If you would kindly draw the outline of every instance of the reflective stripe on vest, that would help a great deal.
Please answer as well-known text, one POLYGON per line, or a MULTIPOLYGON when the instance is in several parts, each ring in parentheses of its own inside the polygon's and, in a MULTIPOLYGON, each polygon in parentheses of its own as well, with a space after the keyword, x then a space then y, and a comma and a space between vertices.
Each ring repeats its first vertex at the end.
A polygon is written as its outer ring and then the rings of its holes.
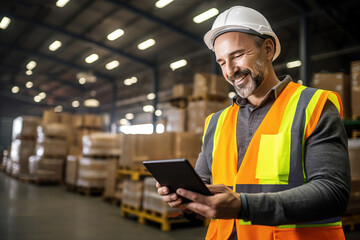
MULTIPOLYGON (((224 184, 237 192, 253 193, 266 192, 276 192, 293 188, 306 183, 306 177, 304 169, 304 148, 305 142, 312 132, 317 124, 327 99, 333 102, 341 114, 342 110, 341 102, 337 94, 327 91, 310 88, 290 82, 277 98, 252 138, 239 169, 237 169, 238 155, 236 136, 237 115, 240 107, 236 104, 210 116, 206 121, 205 132, 203 139, 203 149, 212 172, 212 184, 224 184)), ((236 221, 238 235, 244 237, 251 228, 251 233, 277 230, 285 228, 295 229, 300 228, 318 227, 342 226, 337 217, 320 222, 297 225, 288 225, 275 227, 251 225, 250 221, 244 225, 242 220, 236 221)), ((216 221, 211 221, 206 239, 227 239, 231 234, 234 220, 226 220, 220 219, 216 221)))

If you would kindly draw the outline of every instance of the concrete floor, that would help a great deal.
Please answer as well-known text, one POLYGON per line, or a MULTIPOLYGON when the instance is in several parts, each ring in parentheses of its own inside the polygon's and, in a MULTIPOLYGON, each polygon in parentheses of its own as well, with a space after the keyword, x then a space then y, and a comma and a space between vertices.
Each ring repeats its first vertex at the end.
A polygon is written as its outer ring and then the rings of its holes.
MULTIPOLYGON (((148 239, 167 240, 196 240, 204 239, 206 228, 200 225, 190 226, 179 225, 174 227, 170 232, 164 232, 160 231, 160 225, 155 223, 144 225, 138 223, 135 218, 122 218, 120 215, 120 208, 103 201, 101 197, 88 197, 66 191, 64 186, 40 186, 20 181, 4 174, 0 172, 0 240, 7 240, 100 240, 117 240, 121 239, 130 240, 148 239)), ((346 231, 346 239, 351 240, 360 239, 360 229, 352 232, 346 231)))

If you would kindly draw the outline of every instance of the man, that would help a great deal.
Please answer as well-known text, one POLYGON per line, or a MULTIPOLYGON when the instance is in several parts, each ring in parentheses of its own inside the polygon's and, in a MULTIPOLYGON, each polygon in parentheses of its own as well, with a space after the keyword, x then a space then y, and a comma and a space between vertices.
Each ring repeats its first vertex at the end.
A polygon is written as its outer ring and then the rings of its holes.
POLYGON ((215 52, 216 60, 221 67, 224 78, 233 85, 238 95, 232 106, 211 115, 206 120, 202 151, 199 156, 195 169, 214 196, 205 196, 181 188, 170 194, 167 187, 161 187, 157 182, 158 192, 171 207, 183 207, 208 218, 212 219, 205 239, 315 239, 345 239, 341 224, 340 217, 346 210, 350 192, 350 178, 347 148, 347 138, 341 118, 342 108, 339 96, 333 92, 308 88, 292 82, 290 75, 279 79, 275 74, 272 63, 280 53, 280 43, 267 20, 258 12, 247 7, 236 6, 220 14, 215 21, 212 28, 204 37, 206 45, 215 52), (182 204, 181 196, 188 198, 194 202, 182 204))

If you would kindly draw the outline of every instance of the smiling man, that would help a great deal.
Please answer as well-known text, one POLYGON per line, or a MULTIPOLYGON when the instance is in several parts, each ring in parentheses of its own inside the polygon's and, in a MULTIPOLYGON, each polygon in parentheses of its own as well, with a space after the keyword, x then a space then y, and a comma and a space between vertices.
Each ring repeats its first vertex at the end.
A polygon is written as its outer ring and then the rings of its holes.
POLYGON ((350 178, 347 148, 347 138, 341 118, 342 106, 338 93, 305 87, 292 81, 291 76, 277 77, 271 64, 281 52, 280 42, 265 17, 255 10, 240 6, 235 6, 220 14, 215 21, 212 28, 204 37, 206 45, 215 52, 216 60, 221 67, 224 78, 233 85, 238 95, 231 106, 207 117, 202 149, 195 168, 214 196, 206 196, 183 189, 178 189, 176 193, 169 194, 168 188, 157 184, 158 192, 170 206, 188 209, 205 217, 212 219, 205 239, 250 239, 261 240, 280 239, 293 240, 345 239, 341 224, 340 217, 346 210, 350 192, 350 178), (189 203, 182 203, 180 195, 193 201, 189 203))

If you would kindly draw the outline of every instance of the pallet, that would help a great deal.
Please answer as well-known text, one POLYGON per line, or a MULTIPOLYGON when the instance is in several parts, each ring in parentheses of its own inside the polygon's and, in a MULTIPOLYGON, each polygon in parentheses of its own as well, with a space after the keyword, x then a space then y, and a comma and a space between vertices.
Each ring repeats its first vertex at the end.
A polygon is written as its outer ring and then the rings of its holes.
POLYGON ((18 179, 21 181, 38 185, 43 185, 41 186, 50 185, 58 185, 62 184, 62 182, 61 180, 51 179, 40 179, 33 175, 29 174, 21 174, 14 177, 18 179))
POLYGON ((76 186, 76 192, 82 195, 89 196, 93 196, 97 195, 95 196, 101 195, 103 194, 104 188, 96 187, 90 187, 76 186))
POLYGON ((178 108, 185 109, 187 107, 188 103, 188 98, 186 97, 175 97, 177 98, 173 98, 169 99, 169 102, 170 106, 178 108))
POLYGON ((171 229, 171 224, 185 223, 190 221, 186 219, 182 217, 183 218, 170 218, 168 214, 169 213, 160 213, 152 210, 148 210, 144 209, 142 210, 139 208, 123 204, 122 203, 121 208, 121 216, 126 218, 128 214, 134 215, 134 216, 138 217, 138 222, 142 224, 146 224, 147 222, 145 221, 157 222, 155 223, 160 223, 162 232, 163 231, 170 231, 171 229))
POLYGON ((120 206, 121 204, 121 199, 120 199, 113 197, 107 197, 103 196, 103 201, 115 206, 120 206))
POLYGON ((355 225, 360 224, 360 214, 355 214, 353 215, 349 215, 341 217, 343 227, 344 226, 349 226, 350 230, 350 231, 354 231, 355 227, 355 225))
POLYGON ((100 154, 87 154, 85 155, 84 153, 83 157, 95 159, 99 159, 103 160, 114 159, 118 160, 120 157, 120 155, 116 155, 100 154))
POLYGON ((142 168, 133 167, 135 168, 129 167, 120 167, 119 169, 118 167, 117 173, 118 177, 125 175, 130 176, 131 180, 137 181, 140 180, 141 177, 147 176, 151 176, 150 172, 149 172, 145 169, 141 167, 142 168))

